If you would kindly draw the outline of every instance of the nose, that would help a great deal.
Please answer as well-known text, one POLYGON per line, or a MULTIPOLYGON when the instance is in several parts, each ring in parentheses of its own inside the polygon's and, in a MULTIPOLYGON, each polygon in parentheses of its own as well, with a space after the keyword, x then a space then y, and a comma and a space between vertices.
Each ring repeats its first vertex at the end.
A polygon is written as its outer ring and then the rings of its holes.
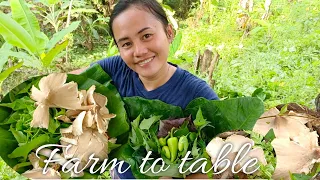
POLYGON ((138 42, 140 43, 135 43, 134 50, 134 55, 135 57, 139 57, 143 56, 148 53, 148 49, 144 43, 138 42))

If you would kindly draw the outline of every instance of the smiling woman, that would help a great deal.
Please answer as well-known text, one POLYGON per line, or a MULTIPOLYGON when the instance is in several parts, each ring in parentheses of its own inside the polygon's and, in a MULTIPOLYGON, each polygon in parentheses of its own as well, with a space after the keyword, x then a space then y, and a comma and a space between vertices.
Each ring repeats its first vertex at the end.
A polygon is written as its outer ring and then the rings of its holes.
MULTIPOLYGON (((110 18, 109 25, 111 33, 120 52, 120 56, 110 57, 97 62, 111 77, 121 96, 126 97, 138 96, 148 99, 157 99, 169 104, 185 108, 187 104, 195 98, 202 97, 212 100, 217 100, 218 98, 216 94, 208 84, 190 73, 174 64, 167 62, 170 44, 174 37, 174 32, 171 25, 168 22, 165 12, 156 0, 120 0, 115 6, 110 18)), ((128 178, 133 179, 134 177, 130 171, 122 174, 116 173, 120 178, 128 178)))

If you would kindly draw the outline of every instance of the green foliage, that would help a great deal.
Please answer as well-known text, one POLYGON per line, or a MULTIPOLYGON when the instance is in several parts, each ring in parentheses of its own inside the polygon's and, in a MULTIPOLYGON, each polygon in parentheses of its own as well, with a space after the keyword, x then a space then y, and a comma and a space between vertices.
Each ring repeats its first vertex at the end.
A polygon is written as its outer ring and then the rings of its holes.
MULTIPOLYGON (((320 77, 320 69, 319 43, 320 35, 319 31, 320 27, 319 15, 320 3, 317 1, 290 1, 282 0, 272 1, 268 20, 261 20, 262 13, 265 13, 263 0, 254 1, 253 12, 244 11, 240 12, 240 7, 237 1, 228 0, 224 1, 217 1, 217 4, 204 1, 202 7, 197 8, 192 11, 192 17, 184 21, 181 26, 186 28, 180 29, 183 33, 182 45, 181 50, 185 53, 192 53, 194 57, 198 51, 204 51, 205 48, 211 48, 215 50, 220 54, 219 66, 215 69, 213 78, 217 81, 214 87, 220 98, 226 98, 242 96, 249 96, 258 88, 262 88, 265 94, 271 95, 265 101, 267 108, 283 103, 294 102, 313 107, 313 100, 319 92, 320 82, 316 77, 320 77), (249 18, 245 28, 241 28, 237 23, 237 19, 242 17, 246 14, 249 18)), ((192 59, 188 59, 188 63, 192 64, 192 59)), ((199 75, 205 79, 208 80, 205 75, 199 75)))
MULTIPOLYGON (((8 44, 24 49, 17 52, 11 51, 11 47, 5 46, 0 49, 4 53, 4 57, 0 60, 2 60, 1 65, 5 64, 9 57, 16 57, 24 61, 24 65, 28 65, 39 68, 44 67, 48 67, 51 63, 54 58, 56 58, 59 53, 64 50, 68 44, 68 40, 61 44, 56 44, 68 33, 76 29, 79 24, 74 24, 64 31, 55 36, 49 41, 47 36, 42 32, 40 31, 40 27, 38 21, 33 13, 32 13, 24 0, 14 0, 10 2, 12 18, 5 14, 0 11, 0 33, 8 44), (27 51, 29 54, 24 54, 23 50, 27 51), (36 65, 41 63, 40 67, 36 65), (31 64, 30 61, 36 62, 31 64)), ((17 66, 11 67, 7 70, 1 74, 2 77, 0 82, 2 83, 5 78, 16 69, 21 67, 22 64, 18 64, 17 66)))
POLYGON ((187 106, 184 112, 186 116, 192 113, 192 117, 195 117, 200 107, 201 108, 203 116, 214 128, 214 133, 210 127, 203 130, 207 132, 207 136, 212 138, 219 133, 231 130, 252 130, 253 127, 257 119, 261 116, 264 111, 264 106, 261 100, 257 98, 247 97, 242 98, 237 98, 225 100, 217 101, 207 100, 203 98, 198 98, 190 102, 187 106))
POLYGON ((7 15, 1 12, 0 13, 0 33, 8 43, 12 44, 14 46, 22 48, 26 50, 31 53, 32 53, 36 52, 36 48, 37 48, 34 40, 26 30, 19 24, 7 15))
POLYGON ((68 34, 75 30, 79 26, 80 22, 81 21, 74 21, 76 22, 72 22, 67 28, 63 29, 60 31, 54 34, 52 38, 47 44, 46 49, 50 50, 49 51, 60 41, 68 34))
POLYGON ((152 115, 162 115, 164 119, 171 118, 175 118, 182 117, 183 113, 182 109, 180 107, 167 104, 161 101, 157 100, 150 100, 139 97, 125 97, 123 99, 126 105, 126 110, 128 114, 129 119, 134 119, 138 117, 140 114, 141 118, 148 118, 152 115))

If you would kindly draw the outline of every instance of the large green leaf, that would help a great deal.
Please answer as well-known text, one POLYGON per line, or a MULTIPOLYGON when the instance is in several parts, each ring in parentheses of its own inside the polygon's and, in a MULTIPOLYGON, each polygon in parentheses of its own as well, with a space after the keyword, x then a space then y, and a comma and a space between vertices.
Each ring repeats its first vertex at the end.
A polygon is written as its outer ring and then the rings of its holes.
POLYGON ((225 100, 208 100, 204 98, 198 98, 194 100, 189 103, 185 110, 185 116, 191 115, 195 118, 199 108, 201 108, 203 116, 206 120, 210 122, 214 127, 214 131, 208 129, 204 129, 206 134, 209 139, 220 133, 231 130, 251 130, 259 117, 263 114, 264 110, 264 106, 262 101, 258 98, 252 97, 245 97, 241 98, 237 98, 225 100))
POLYGON ((106 86, 111 83, 112 80, 110 76, 104 71, 100 65, 96 63, 96 64, 93 65, 80 74, 80 75, 85 77, 88 78, 92 79, 106 86))
POLYGON ((77 21, 73 22, 66 28, 54 34, 52 38, 51 38, 47 44, 46 49, 49 51, 60 41, 68 34, 75 30, 79 25, 81 21, 77 21))
MULTIPOLYGON (((17 51, 19 52, 8 50, 0 50, 0 54, 3 54, 6 58, 7 56, 6 60, 10 57, 14 57, 18 59, 19 60, 23 61, 23 65, 26 66, 40 69, 42 66, 41 61, 38 59, 29 55, 29 54, 22 51, 17 51)), ((1 59, 3 57, 0 57, 0 61, 1 59)))
POLYGON ((123 101, 121 99, 120 95, 116 89, 113 85, 109 84, 105 86, 94 80, 85 77, 85 76, 68 74, 68 78, 67 81, 73 81, 78 83, 78 84, 79 89, 83 89, 87 90, 88 89, 93 85, 97 86, 95 92, 105 95, 108 99, 107 108, 109 109, 110 113, 112 113, 116 114, 116 117, 111 119, 109 123, 108 130, 108 135, 111 137, 116 137, 128 131, 129 129, 129 124, 127 120, 127 114, 125 110, 123 101))
POLYGON ((141 115, 141 119, 145 119, 150 117, 153 116, 157 116, 162 115, 161 119, 176 118, 183 117, 183 112, 181 108, 181 107, 170 105, 163 102, 159 100, 150 100, 139 97, 125 97, 123 99, 126 105, 126 109, 128 114, 129 119, 132 120, 136 119, 139 115, 141 115))
POLYGON ((38 21, 36 17, 30 10, 27 6, 25 1, 23 0, 10 0, 11 9, 12 11, 12 15, 13 19, 17 22, 29 33, 31 37, 37 45, 38 53, 39 51, 39 49, 44 49, 44 44, 43 39, 44 39, 43 35, 40 31, 40 27, 38 21))
POLYGON ((4 37, 5 41, 11 44, 20 48, 22 48, 32 53, 36 52, 37 48, 37 46, 34 40, 24 28, 10 17, 0 11, 0 34, 4 37))
POLYGON ((66 41, 62 42, 64 43, 58 44, 48 52, 42 60, 43 65, 46 67, 48 67, 57 55, 63 50, 67 47, 69 41, 67 39, 66 41))

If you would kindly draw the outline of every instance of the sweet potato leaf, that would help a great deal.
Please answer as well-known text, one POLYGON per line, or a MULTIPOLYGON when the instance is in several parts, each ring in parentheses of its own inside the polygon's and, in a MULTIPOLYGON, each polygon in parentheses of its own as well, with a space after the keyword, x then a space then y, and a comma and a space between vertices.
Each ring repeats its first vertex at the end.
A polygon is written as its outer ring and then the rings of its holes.
POLYGON ((40 136, 39 136, 28 143, 15 149, 12 153, 7 156, 10 158, 15 158, 22 157, 24 162, 26 160, 28 155, 30 151, 39 147, 45 144, 54 144, 58 142, 60 140, 58 139, 53 139, 48 136, 50 135, 44 134, 40 136))
POLYGON ((10 126, 10 130, 14 136, 16 140, 19 144, 21 143, 25 143, 27 140, 27 138, 25 134, 24 135, 22 131, 18 131, 11 127, 10 126))
POLYGON ((143 130, 146 130, 150 129, 151 125, 156 122, 160 120, 161 116, 153 116, 147 119, 142 120, 140 124, 139 128, 143 130))
POLYGON ((142 147, 144 143, 144 139, 143 136, 145 136, 144 132, 139 129, 140 116, 138 116, 131 124, 132 126, 131 133, 129 138, 131 143, 132 148, 135 150, 137 150, 141 145, 142 147))
POLYGON ((202 114, 201 108, 200 107, 198 111, 197 112, 195 121, 194 119, 194 124, 197 128, 202 126, 206 124, 206 120, 204 118, 202 114))

